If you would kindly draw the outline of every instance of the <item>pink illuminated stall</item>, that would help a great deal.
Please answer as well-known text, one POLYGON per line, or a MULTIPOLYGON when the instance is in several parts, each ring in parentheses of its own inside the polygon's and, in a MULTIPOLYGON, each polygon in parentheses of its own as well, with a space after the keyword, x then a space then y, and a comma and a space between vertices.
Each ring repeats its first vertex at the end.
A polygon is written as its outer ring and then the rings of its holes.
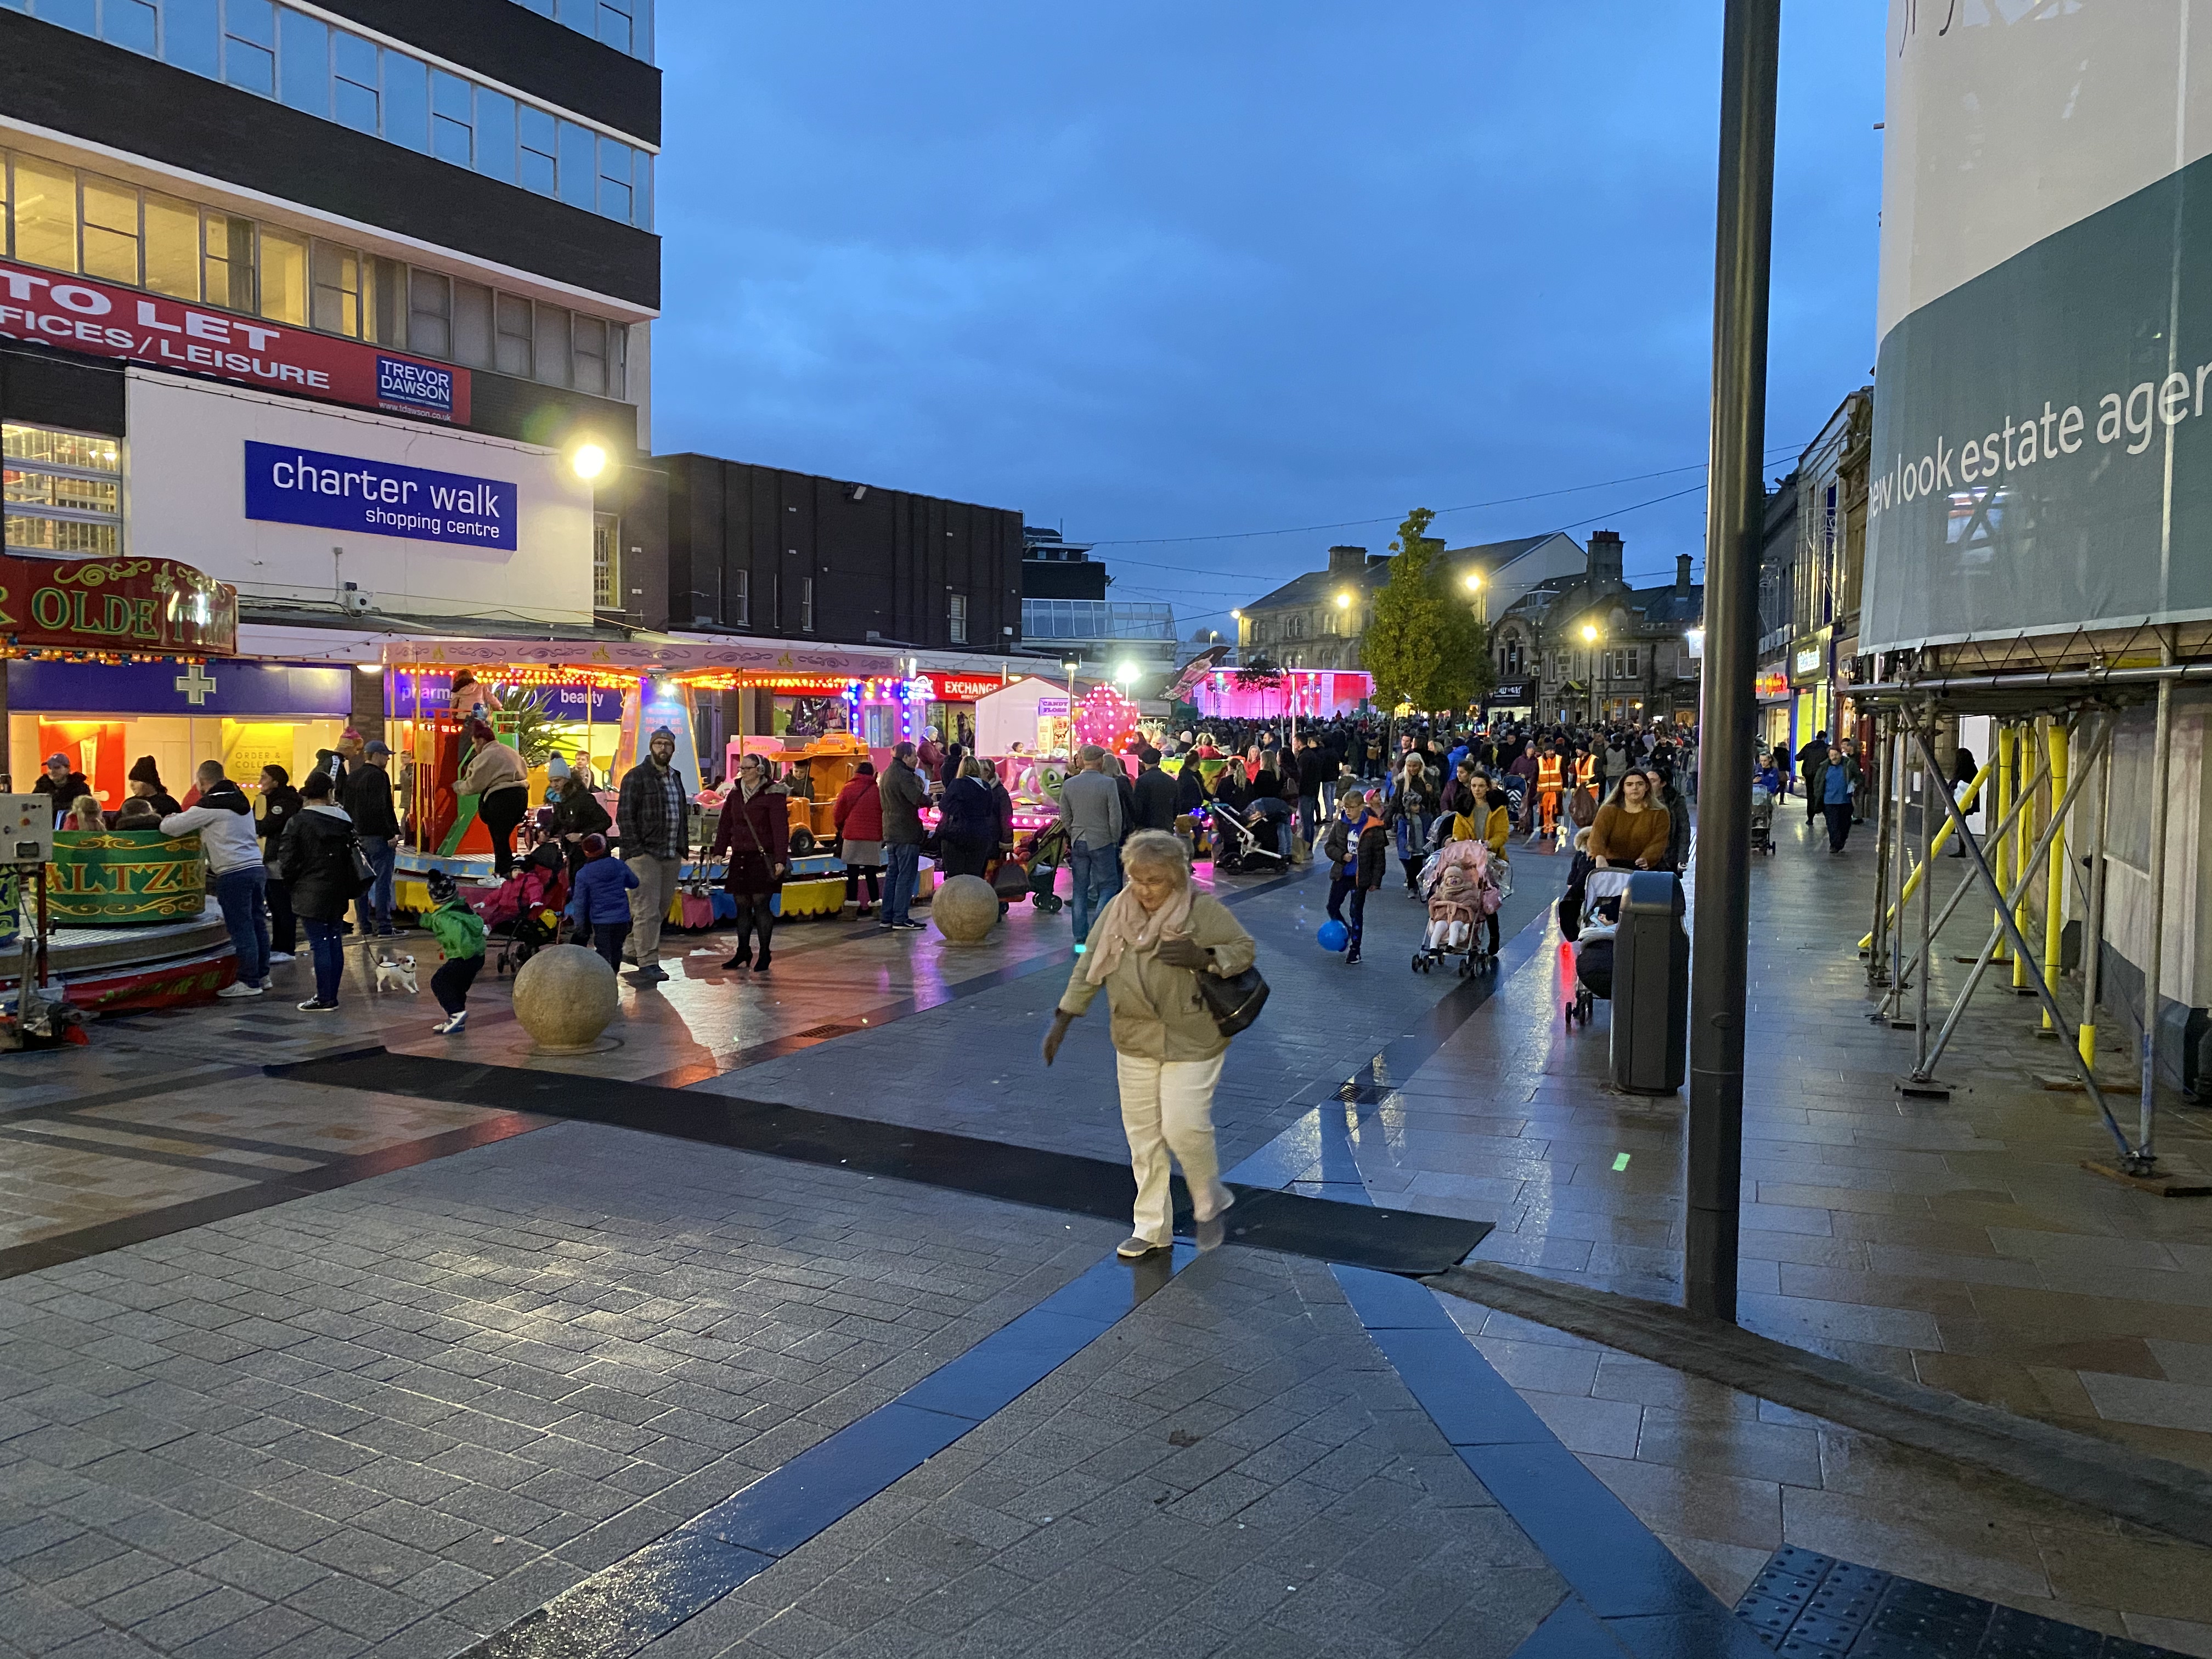
POLYGON ((1246 720, 1326 719, 1354 712, 1373 695, 1372 677, 1365 672, 1298 669, 1281 670, 1262 679, 1231 668, 1217 668, 1195 681, 1188 696, 1204 716, 1246 720))

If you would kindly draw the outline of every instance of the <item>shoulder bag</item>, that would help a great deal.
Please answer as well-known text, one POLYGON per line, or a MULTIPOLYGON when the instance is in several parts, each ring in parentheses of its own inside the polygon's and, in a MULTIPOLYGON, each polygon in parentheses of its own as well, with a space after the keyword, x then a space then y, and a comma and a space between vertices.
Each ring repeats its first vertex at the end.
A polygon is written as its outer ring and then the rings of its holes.
POLYGON ((1255 965, 1235 975, 1221 976, 1206 969, 1195 972, 1200 994, 1218 1029, 1224 1037, 1232 1037, 1249 1027, 1257 1018, 1272 991, 1255 965))

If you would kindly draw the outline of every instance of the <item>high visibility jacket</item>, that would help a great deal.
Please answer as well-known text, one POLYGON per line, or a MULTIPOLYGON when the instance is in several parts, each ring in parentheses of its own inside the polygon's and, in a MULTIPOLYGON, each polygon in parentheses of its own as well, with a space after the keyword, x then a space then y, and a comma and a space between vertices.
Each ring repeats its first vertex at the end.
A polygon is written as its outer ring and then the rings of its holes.
POLYGON ((1577 783, 1583 787, 1594 787, 1596 781, 1596 760, 1595 755, 1584 755, 1577 766, 1577 783))
POLYGON ((1561 763, 1557 756, 1540 757, 1538 781, 1540 789, 1556 791, 1562 787, 1563 777, 1561 763))

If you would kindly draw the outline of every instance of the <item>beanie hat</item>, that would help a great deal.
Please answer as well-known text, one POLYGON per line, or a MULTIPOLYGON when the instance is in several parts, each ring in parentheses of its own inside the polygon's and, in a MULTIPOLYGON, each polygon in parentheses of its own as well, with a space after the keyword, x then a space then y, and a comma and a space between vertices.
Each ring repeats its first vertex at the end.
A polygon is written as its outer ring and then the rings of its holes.
POLYGON ((149 783, 159 788, 161 782, 156 761, 152 756, 143 756, 134 762, 127 775, 128 781, 149 783))

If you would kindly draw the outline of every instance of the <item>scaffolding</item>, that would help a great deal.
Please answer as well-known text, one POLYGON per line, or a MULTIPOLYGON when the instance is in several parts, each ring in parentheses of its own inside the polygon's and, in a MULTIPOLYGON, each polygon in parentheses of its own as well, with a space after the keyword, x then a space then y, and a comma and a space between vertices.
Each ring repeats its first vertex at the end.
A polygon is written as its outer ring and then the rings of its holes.
POLYGON ((1879 803, 1873 928, 1863 941, 1869 986, 1883 993, 1872 1018, 1914 1032, 1914 1066, 1899 1086, 1908 1097, 1948 1097, 1935 1071, 1990 967, 2010 964, 2013 989, 2040 1003, 2043 1034, 2061 1038, 2072 1070, 2115 1144, 2116 1157, 2085 1167, 2172 1196, 2212 1191, 2203 1177, 2160 1169, 2157 1144, 2156 1043, 2164 939, 2173 687, 2212 679, 2212 662, 2175 663, 2170 638, 2161 634, 2156 665, 1978 673, 1901 672, 1893 678, 1857 687, 1855 696, 1879 720, 1879 803), (2113 740, 2123 710, 2155 702, 2151 779, 2148 919, 2132 1130, 2096 1069, 2096 1020, 2101 988, 2113 740), (1992 924, 1961 988, 1937 1025, 1929 1005, 1936 939, 1960 907, 1978 889, 1992 905, 1992 924), (1990 716, 1996 729, 1995 753, 1964 787, 1947 785, 1936 741, 1940 726, 1965 716, 1990 716), (2081 902, 2081 1007, 2070 1024, 2060 1000, 2064 921, 2069 882, 2081 902), (1934 857, 1954 839, 1971 865, 1939 909, 1933 905, 1934 857), (2030 896, 2043 882, 2043 939, 2032 944, 2030 896), (1993 794, 1979 836, 1967 822, 1985 790, 1993 794), (1908 834, 1914 771, 1919 772, 1917 836, 1908 834), (2091 823, 2075 823, 2095 780, 2091 823), (2069 860, 2069 826, 2087 876, 2069 860), (1917 842, 1917 862, 1908 869, 1908 841, 1917 842), (2051 803, 2038 829, 2038 799, 2051 803))

